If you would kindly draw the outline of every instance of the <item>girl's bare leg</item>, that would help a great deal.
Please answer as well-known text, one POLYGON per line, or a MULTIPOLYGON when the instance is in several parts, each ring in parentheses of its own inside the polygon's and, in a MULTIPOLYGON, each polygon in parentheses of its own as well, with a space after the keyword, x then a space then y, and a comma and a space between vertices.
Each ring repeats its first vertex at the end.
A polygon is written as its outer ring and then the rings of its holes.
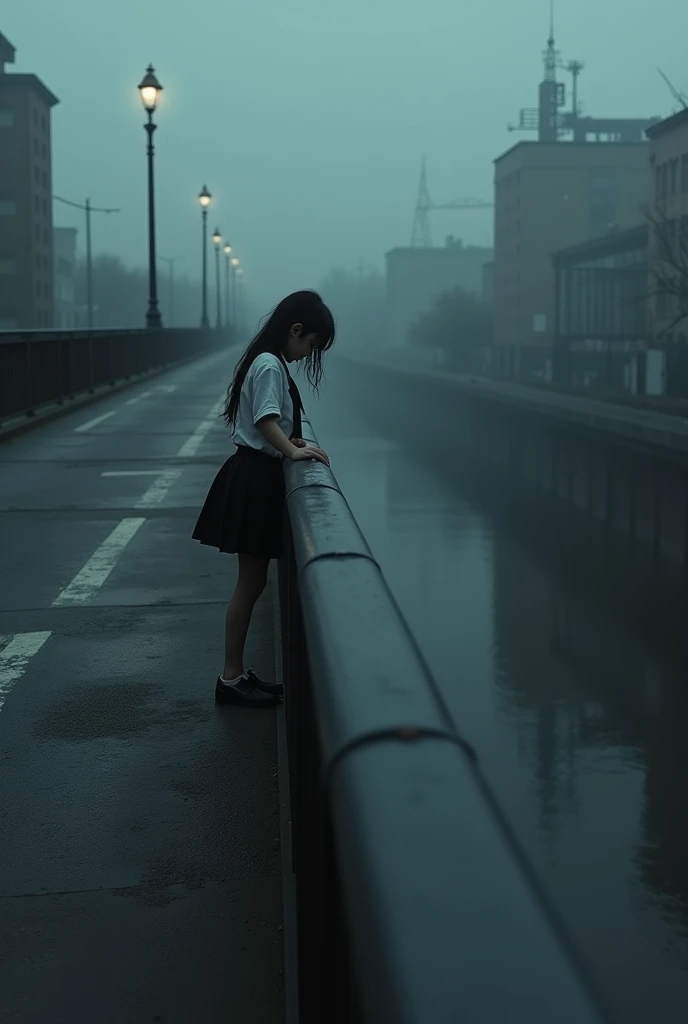
POLYGON ((245 554, 238 554, 239 572, 235 589, 226 612, 225 633, 225 657, 223 675, 224 680, 235 679, 244 672, 244 648, 254 606, 266 586, 269 560, 256 558, 245 554))

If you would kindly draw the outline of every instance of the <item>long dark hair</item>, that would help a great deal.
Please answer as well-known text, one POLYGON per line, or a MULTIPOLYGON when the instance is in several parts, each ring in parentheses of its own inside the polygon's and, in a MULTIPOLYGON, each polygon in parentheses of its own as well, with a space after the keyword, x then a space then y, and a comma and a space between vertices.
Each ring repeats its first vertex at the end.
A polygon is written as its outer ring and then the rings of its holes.
POLYGON ((331 312, 317 292, 305 290, 293 293, 282 300, 269 315, 266 321, 248 346, 237 365, 232 382, 229 387, 223 415, 228 426, 234 424, 237 415, 241 390, 244 380, 253 361, 261 353, 270 352, 282 359, 283 349, 288 339, 291 326, 301 323, 304 336, 313 333, 318 336, 318 344, 305 359, 307 380, 316 391, 323 374, 322 353, 332 346, 335 336, 335 323, 331 312))

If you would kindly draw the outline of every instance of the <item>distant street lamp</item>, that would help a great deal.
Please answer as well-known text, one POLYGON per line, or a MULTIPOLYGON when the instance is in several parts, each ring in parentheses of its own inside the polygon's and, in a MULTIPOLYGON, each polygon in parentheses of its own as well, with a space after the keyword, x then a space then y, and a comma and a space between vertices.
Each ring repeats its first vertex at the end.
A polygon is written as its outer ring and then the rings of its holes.
POLYGON ((209 323, 207 309, 207 218, 208 208, 211 202, 212 196, 205 184, 198 196, 202 211, 202 307, 201 328, 205 329, 209 328, 209 323))
POLYGON ((146 322, 147 328, 162 328, 161 314, 158 307, 155 226, 154 183, 154 154, 153 137, 156 126, 153 121, 153 115, 158 103, 162 88, 155 75, 153 66, 149 64, 145 75, 138 87, 140 92, 143 105, 148 115, 148 120, 144 127, 148 136, 147 156, 148 160, 148 213, 149 257, 149 295, 146 322))
POLYGON ((222 241, 222 236, 218 227, 212 237, 215 248, 216 291, 216 329, 221 329, 221 303, 220 280, 220 248, 222 241))
POLYGON ((232 287, 232 326, 235 330, 237 325, 236 320, 236 272, 239 265, 240 261, 237 257, 231 257, 231 265, 233 270, 231 283, 232 287))
POLYGON ((228 331, 230 328, 230 258, 232 251, 232 244, 226 243, 224 247, 225 259, 225 326, 228 331))

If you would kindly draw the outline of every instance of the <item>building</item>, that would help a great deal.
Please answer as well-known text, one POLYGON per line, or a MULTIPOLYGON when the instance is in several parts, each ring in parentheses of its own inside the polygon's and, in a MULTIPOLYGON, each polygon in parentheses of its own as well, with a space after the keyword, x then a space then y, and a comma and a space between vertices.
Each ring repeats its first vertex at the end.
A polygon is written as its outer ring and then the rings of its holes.
POLYGON ((517 375, 525 357, 551 345, 553 337, 554 276, 550 255, 554 251, 606 235, 611 230, 624 230, 644 223, 643 205, 647 202, 650 176, 649 149, 643 131, 659 119, 626 119, 581 117, 577 91, 582 62, 572 61, 566 65, 574 80, 571 112, 562 111, 566 100, 564 84, 557 81, 557 70, 562 66, 551 29, 545 53, 545 74, 539 90, 538 110, 522 110, 519 124, 513 129, 537 131, 537 141, 519 142, 495 160, 494 288, 496 361, 498 372, 517 375))
MULTIPOLYGON (((567 385, 595 389, 606 392, 646 392, 646 382, 648 331, 648 224, 624 230, 552 253, 555 280, 553 358, 555 379, 567 385)), ((656 383, 651 391, 658 391, 656 383)))
POLYGON ((443 247, 413 247, 393 249, 386 254, 386 278, 387 340, 390 345, 406 344, 409 329, 420 315, 429 311, 440 294, 458 287, 480 295, 483 287, 483 266, 492 260, 493 250, 487 247, 467 246, 450 236, 443 247))
POLYGON ((53 249, 51 157, 51 110, 59 101, 34 74, 7 73, 6 65, 15 62, 15 47, 0 34, 0 206, 0 329, 31 329, 52 327, 54 322, 53 249))
POLYGON ((552 340, 554 282, 550 256, 553 251, 605 235, 611 230, 636 226, 643 222, 642 205, 647 199, 649 183, 649 155, 647 146, 631 143, 551 143, 521 142, 495 161, 495 268, 494 272, 495 344, 513 349, 528 346, 549 346, 552 340))
POLYGON ((78 326, 75 296, 76 249, 77 229, 68 227, 57 227, 53 228, 54 254, 53 262, 54 270, 54 327, 62 329, 72 329, 78 326))
POLYGON ((651 239, 650 265, 651 303, 651 333, 655 342, 670 345, 674 342, 685 344, 688 339, 688 109, 683 109, 672 116, 648 128, 647 133, 650 143, 650 163, 654 175, 650 204, 650 215, 654 228, 651 239))

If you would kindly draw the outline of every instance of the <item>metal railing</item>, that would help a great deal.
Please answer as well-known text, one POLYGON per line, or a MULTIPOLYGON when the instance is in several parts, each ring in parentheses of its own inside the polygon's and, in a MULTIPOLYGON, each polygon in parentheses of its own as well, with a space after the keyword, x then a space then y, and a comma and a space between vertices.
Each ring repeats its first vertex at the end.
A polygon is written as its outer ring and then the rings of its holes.
MULTIPOLYGON (((482 779, 473 752, 454 728, 435 684, 331 472, 319 464, 286 463, 287 505, 285 554, 280 562, 279 583, 297 929, 300 1024, 446 1024, 450 1021, 582 1024, 606 1019, 563 934, 482 779)), ((315 440, 310 424, 304 423, 304 437, 315 440)))
POLYGON ((152 330, 121 329, 107 330, 0 332, 0 421, 17 416, 33 414, 39 407, 53 403, 61 404, 77 395, 147 371, 164 367, 211 351, 227 340, 226 334, 195 329, 174 329, 152 330))

